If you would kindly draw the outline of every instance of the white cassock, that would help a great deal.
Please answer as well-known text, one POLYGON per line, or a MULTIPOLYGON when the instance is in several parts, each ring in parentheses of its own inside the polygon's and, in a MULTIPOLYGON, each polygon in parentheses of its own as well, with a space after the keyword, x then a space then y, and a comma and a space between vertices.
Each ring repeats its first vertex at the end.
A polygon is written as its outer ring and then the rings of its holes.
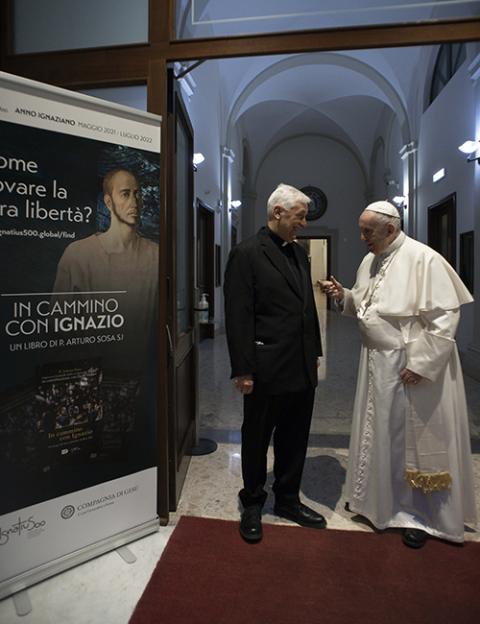
POLYGON ((450 265, 431 248, 408 237, 402 232, 382 255, 367 254, 358 269, 356 285, 351 290, 345 289, 344 314, 357 317, 362 338, 362 346, 354 409, 347 475, 346 494, 351 511, 366 517, 378 528, 397 527, 422 529, 435 536, 456 542, 464 541, 464 523, 476 523, 476 514, 467 409, 461 368, 454 336, 458 324, 460 305, 471 302, 472 297, 450 265), (424 377, 417 385, 401 383, 399 374, 404 367, 424 377))

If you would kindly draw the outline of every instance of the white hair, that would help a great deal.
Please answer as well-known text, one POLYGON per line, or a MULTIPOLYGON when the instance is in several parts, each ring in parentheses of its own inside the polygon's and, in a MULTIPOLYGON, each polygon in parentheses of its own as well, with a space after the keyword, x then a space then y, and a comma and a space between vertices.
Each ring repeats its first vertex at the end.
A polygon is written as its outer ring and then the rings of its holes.
POLYGON ((286 210, 290 210, 295 205, 299 203, 308 206, 312 200, 308 196, 296 188, 292 186, 281 183, 275 189, 270 196, 267 202, 267 214, 270 219, 273 215, 273 210, 275 206, 280 206, 286 210))

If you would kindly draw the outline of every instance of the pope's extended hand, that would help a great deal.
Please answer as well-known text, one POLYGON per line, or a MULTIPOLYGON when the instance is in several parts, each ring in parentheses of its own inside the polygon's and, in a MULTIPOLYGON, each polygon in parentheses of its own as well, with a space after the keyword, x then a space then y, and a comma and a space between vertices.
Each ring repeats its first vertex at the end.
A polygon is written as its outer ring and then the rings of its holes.
POLYGON ((330 280, 318 280, 317 282, 321 288, 322 292, 335 299, 339 301, 343 300, 344 296, 344 289, 341 283, 336 280, 333 276, 330 276, 330 280))

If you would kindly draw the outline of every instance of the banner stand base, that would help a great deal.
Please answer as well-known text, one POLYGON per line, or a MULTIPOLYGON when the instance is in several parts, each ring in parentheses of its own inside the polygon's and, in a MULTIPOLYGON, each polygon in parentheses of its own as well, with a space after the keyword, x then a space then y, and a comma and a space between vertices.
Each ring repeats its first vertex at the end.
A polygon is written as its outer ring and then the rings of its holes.
POLYGON ((195 446, 191 450, 191 456, 199 456, 208 454, 212 453, 216 450, 218 446, 216 442, 210 439, 204 438, 200 438, 195 446))
POLYGON ((29 595, 27 590, 23 590, 13 594, 12 599, 14 603, 15 609, 18 616, 24 616, 28 614, 32 611, 32 605, 30 600, 29 595))
MULTIPOLYGON (((117 550, 126 544, 158 531, 159 527, 159 521, 157 517, 146 522, 82 548, 76 551, 41 565, 36 568, 0 582, 0 599, 10 596, 18 596, 26 593, 26 588, 54 575, 76 566, 98 556, 113 550, 117 550)), ((27 604, 21 596, 18 602, 20 606, 30 604, 27 594, 27 604)))
POLYGON ((116 551, 121 558, 128 564, 132 564, 136 562, 137 558, 130 549, 126 546, 124 546, 117 548, 116 551))

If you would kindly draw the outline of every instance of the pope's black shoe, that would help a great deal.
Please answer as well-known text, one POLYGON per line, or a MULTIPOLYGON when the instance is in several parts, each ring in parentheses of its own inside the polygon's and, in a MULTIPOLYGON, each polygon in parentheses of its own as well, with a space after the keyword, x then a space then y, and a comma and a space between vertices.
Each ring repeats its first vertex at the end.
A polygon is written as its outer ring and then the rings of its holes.
POLYGON ((423 547, 427 539, 428 535, 425 531, 418 529, 411 528, 407 528, 403 530, 403 543, 407 546, 417 549, 423 547))
POLYGON ((299 502, 286 505, 277 503, 274 507, 274 513, 279 516, 283 517, 305 527, 322 529, 326 527, 326 519, 320 514, 299 502))
POLYGON ((242 537, 248 542, 252 543, 260 541, 262 538, 261 507, 254 505, 245 508, 242 513, 239 530, 242 537))

